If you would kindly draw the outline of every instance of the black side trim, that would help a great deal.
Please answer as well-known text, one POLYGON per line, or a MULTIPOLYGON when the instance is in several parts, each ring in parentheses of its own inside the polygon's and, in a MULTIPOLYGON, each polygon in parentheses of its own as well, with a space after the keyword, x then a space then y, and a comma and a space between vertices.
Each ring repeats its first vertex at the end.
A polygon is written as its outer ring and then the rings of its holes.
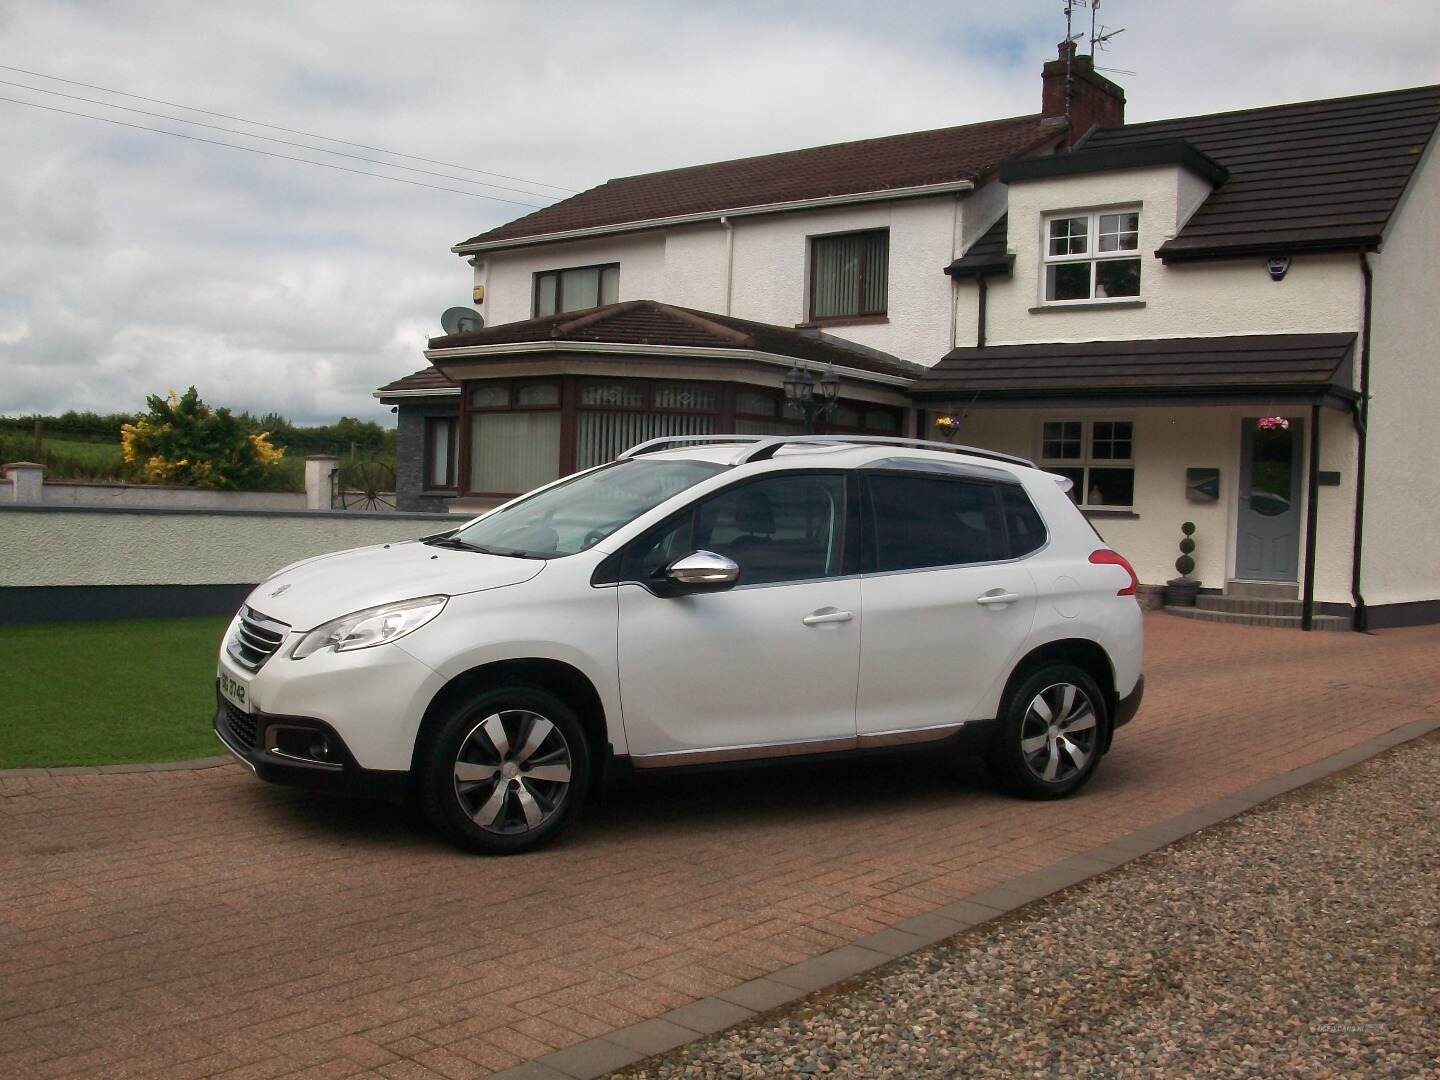
POLYGON ((1127 724, 1134 719, 1143 699, 1145 682, 1143 673, 1139 678, 1132 692, 1127 696, 1118 700, 1115 707, 1112 728, 1117 729, 1127 724))

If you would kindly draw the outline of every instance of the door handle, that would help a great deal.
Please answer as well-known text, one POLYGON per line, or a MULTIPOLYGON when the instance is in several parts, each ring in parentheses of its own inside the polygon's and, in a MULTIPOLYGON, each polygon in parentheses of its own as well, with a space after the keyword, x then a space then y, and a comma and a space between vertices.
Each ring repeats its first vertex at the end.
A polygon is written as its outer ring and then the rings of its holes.
POLYGON ((821 609, 802 618, 802 623, 807 626, 813 626, 834 623, 847 622, 853 619, 853 612, 845 610, 827 609, 821 609))
POLYGON ((975 603, 984 606, 993 606, 1004 605, 1020 600, 1020 595, 1012 592, 992 592, 977 596, 975 603))

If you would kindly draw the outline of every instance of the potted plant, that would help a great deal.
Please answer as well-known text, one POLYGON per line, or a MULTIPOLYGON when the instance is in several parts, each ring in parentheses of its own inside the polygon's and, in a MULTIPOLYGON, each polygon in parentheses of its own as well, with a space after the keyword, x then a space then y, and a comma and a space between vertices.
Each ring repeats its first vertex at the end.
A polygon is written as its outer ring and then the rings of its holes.
POLYGON ((1181 527, 1183 536, 1179 544, 1180 555, 1174 564, 1181 577, 1167 581, 1164 591, 1164 601, 1167 606, 1191 607, 1195 605, 1200 582, 1190 576, 1194 572, 1196 564, 1192 556, 1196 546, 1192 536, 1196 530, 1194 523, 1186 521, 1181 527))

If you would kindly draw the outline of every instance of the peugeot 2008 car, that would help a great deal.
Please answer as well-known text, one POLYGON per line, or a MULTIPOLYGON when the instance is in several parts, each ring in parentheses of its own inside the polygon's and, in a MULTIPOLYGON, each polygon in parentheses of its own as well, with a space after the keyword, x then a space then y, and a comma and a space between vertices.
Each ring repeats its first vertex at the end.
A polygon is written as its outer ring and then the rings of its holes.
POLYGON ((221 741, 262 779, 413 799, 438 830, 465 849, 498 854, 530 849, 563 831, 601 780, 624 771, 667 769, 786 756, 853 753, 912 743, 944 754, 982 753, 1004 789, 1043 800, 1071 794, 1087 782, 1142 698, 1142 632, 1134 572, 1124 558, 1103 544, 1067 494, 1069 481, 1006 455, 914 440, 835 437, 708 436, 652 440, 602 466, 561 479, 442 534, 315 557, 284 568, 253 591, 227 631, 219 656, 215 729, 221 741))

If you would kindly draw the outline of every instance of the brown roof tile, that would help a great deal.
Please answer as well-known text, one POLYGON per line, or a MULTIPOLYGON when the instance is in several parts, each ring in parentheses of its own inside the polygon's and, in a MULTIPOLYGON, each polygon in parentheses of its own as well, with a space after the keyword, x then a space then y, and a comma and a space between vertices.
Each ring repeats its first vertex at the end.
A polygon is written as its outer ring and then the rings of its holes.
POLYGON ((1230 177, 1210 195, 1177 236, 1160 247, 1162 258, 1175 259, 1377 246, 1400 197, 1440 119, 1440 85, 1412 89, 1100 129, 1084 142, 1084 151, 1132 147, 1181 138, 1227 169, 1230 177))
POLYGON ((676 216, 962 180, 978 180, 993 173, 1002 161, 1028 154, 1060 137, 1064 131, 1042 125, 1037 114, 975 124, 843 143, 613 179, 597 187, 463 241, 457 248, 471 244, 513 240, 585 228, 610 226, 676 216))
POLYGON ((565 341, 751 350, 772 353, 820 364, 830 364, 879 374, 912 378, 924 371, 924 367, 819 331, 773 325, 647 300, 636 300, 610 305, 602 308, 497 325, 464 334, 432 338, 429 343, 431 349, 554 341, 565 341))
POLYGON ((1355 336, 1352 332, 1325 334, 1257 335, 967 347, 954 349, 918 379, 911 392, 918 397, 963 399, 975 402, 1159 395, 1294 394, 1346 391, 1355 336))
POLYGON ((433 366, 429 367, 387 384, 376 391, 376 395, 382 397, 387 394, 395 392, 431 391, 435 390, 454 389, 458 392, 458 384, 449 379, 433 366))

